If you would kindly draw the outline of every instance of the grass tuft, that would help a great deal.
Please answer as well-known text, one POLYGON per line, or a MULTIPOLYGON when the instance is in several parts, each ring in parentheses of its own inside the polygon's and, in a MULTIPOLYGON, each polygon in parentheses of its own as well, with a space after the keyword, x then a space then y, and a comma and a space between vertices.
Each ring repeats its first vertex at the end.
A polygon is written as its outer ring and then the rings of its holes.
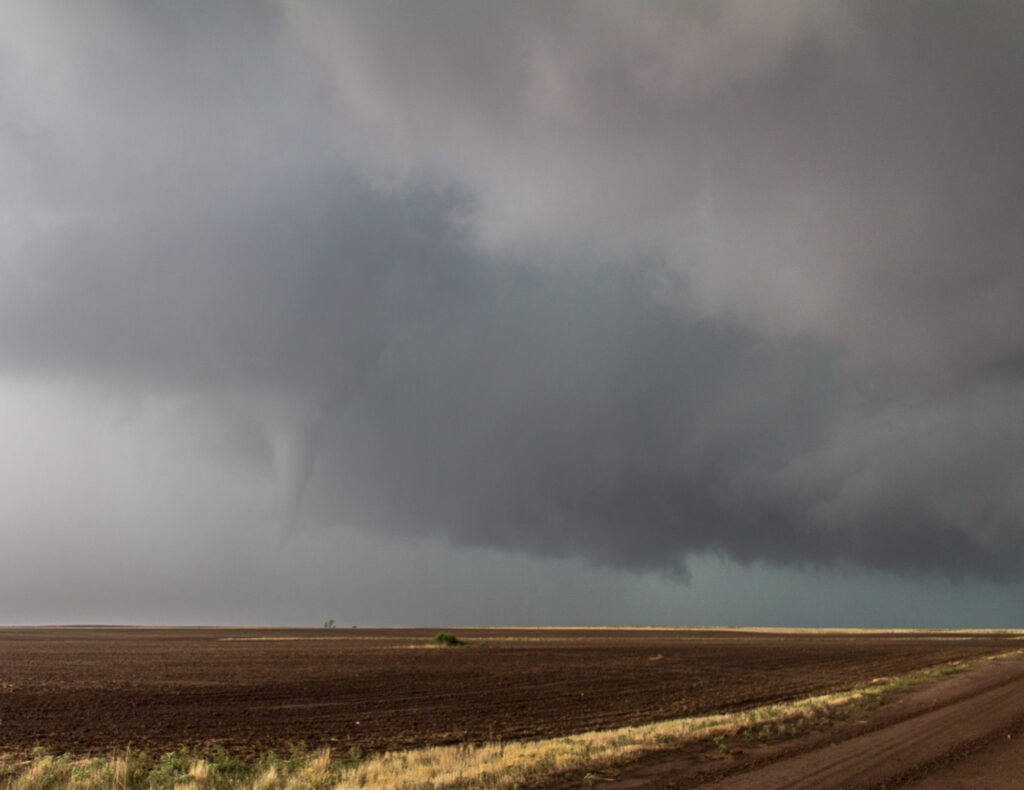
POLYGON ((451 647, 461 647, 466 645, 466 643, 453 634, 445 632, 439 632, 430 640, 428 644, 436 646, 451 647))

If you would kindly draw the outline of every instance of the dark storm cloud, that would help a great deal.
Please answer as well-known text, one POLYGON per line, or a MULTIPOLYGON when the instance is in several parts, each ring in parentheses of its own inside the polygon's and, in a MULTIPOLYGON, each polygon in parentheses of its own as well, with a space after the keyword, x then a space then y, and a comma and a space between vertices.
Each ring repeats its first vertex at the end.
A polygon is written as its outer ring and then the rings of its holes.
POLYGON ((273 478, 285 528, 353 526, 372 532, 564 556, 631 568, 681 568, 688 552, 719 551, 743 562, 858 564, 895 571, 1011 575, 1021 559, 1024 478, 1022 278, 1022 22, 1019 6, 795 3, 454 5, 290 4, 105 5, 87 15, 40 3, 13 13, 0 42, 0 158, 5 165, 0 360, 5 376, 104 388, 138 397, 185 399, 223 439, 214 449, 222 466, 273 478))
POLYGON ((386 161, 429 161, 451 169, 476 187, 487 210, 481 224, 487 238, 509 244, 524 236, 664 250, 708 310, 761 331, 809 332, 840 343, 863 363, 882 363, 930 377, 957 376, 1021 362, 1024 331, 1020 316, 1022 159, 1018 142, 1024 129, 1020 84, 1024 55, 1024 13, 1019 4, 755 2, 524 4, 512 7, 442 4, 410 10, 377 3, 355 3, 338 12, 325 3, 289 2, 290 17, 333 71, 340 103, 376 132, 377 150, 386 161))

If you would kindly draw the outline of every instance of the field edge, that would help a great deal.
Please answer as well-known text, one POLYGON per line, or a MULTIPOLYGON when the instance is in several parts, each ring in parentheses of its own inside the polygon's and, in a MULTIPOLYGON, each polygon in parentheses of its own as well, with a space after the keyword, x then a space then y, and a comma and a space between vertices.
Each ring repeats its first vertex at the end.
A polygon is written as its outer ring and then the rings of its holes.
POLYGON ((268 790, 291 787, 379 790, 469 790, 510 790, 521 786, 541 787, 575 776, 584 784, 598 784, 639 759, 701 743, 722 749, 726 740, 746 733, 793 736, 814 728, 829 727, 839 713, 869 701, 880 703, 898 692, 986 661, 1024 653, 1024 648, 984 656, 948 662, 847 690, 730 713, 705 715, 534 740, 436 746, 385 752, 365 758, 357 754, 333 756, 328 748, 283 758, 271 754, 248 766, 228 762, 235 774, 196 752, 166 755, 149 770, 137 764, 133 776, 130 750, 106 759, 38 754, 32 761, 9 767, 0 780, 0 790, 33 790, 38 787, 61 789, 115 786, 127 788, 143 787, 236 788, 258 787, 268 790))

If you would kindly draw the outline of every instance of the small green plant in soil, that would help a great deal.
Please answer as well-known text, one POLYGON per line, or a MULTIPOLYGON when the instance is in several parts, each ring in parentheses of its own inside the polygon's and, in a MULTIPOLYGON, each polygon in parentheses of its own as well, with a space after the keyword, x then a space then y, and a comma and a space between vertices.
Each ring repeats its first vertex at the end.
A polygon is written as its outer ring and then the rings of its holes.
POLYGON ((440 632, 430 640, 429 644, 431 645, 449 647, 461 647, 467 644, 452 633, 440 632))

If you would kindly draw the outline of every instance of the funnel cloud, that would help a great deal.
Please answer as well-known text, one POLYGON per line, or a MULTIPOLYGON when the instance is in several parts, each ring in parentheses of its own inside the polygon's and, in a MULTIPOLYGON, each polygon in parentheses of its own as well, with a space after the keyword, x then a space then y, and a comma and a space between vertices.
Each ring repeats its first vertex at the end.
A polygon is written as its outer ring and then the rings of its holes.
POLYGON ((0 391, 12 423, 4 466, 18 495, 1 512, 22 567, 35 566, 42 546, 129 534, 143 547, 207 546, 227 579, 211 593, 230 612, 230 580, 256 567, 286 590, 301 545, 358 546, 386 578, 392 545, 491 555, 506 568, 574 567, 573 578, 654 578, 687 590, 709 556, 742 572, 897 579, 901 584, 1018 585, 1024 553, 1024 199, 1024 7, 1010 3, 753 2, 512 4, 325 2, 130 3, 108 0, 88 12, 48 1, 8 8, 0 41, 0 391), (236 549, 243 534, 264 548, 236 549))

